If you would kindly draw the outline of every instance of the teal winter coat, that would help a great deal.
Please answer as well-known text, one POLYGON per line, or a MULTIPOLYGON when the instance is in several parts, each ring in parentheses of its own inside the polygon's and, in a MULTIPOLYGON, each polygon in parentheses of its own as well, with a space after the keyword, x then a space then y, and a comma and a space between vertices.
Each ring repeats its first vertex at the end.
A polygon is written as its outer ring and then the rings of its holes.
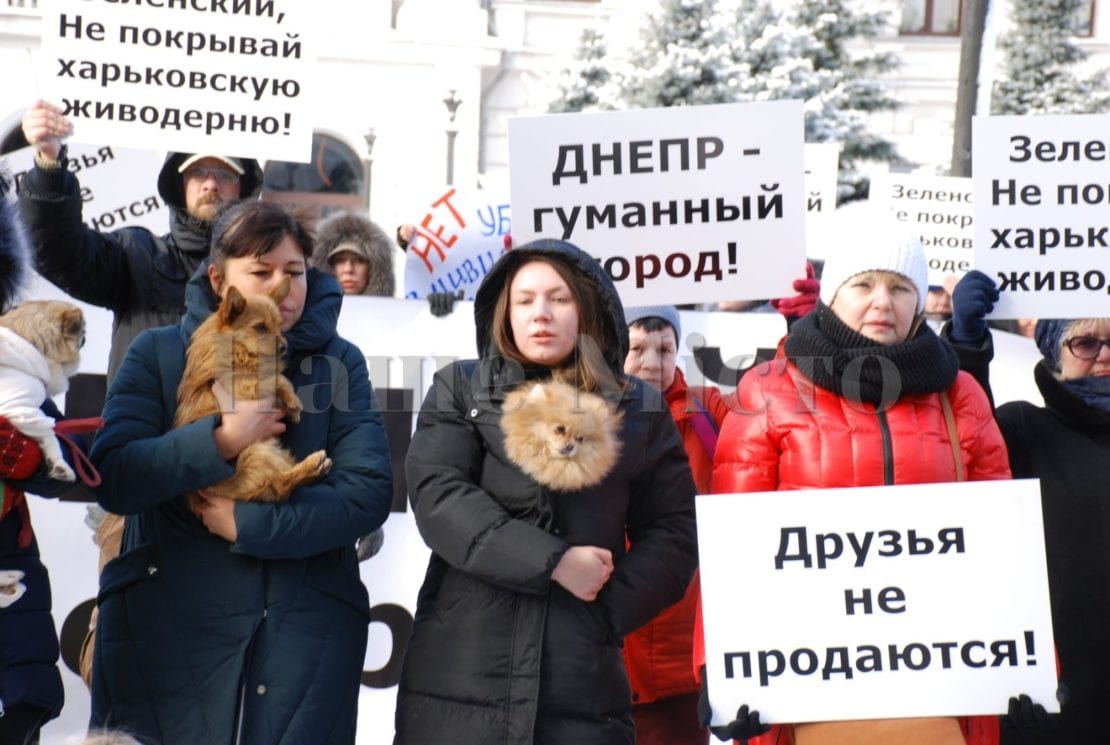
POLYGON ((299 459, 323 447, 334 463, 328 476, 296 490, 285 504, 239 502, 234 509, 238 535, 234 545, 210 533, 186 505, 184 495, 231 476, 234 467, 218 455, 212 435, 217 416, 173 429, 177 388, 183 372, 187 339, 219 302, 209 286, 204 262, 186 291, 186 313, 180 325, 146 331, 133 342, 109 391, 104 411, 105 425, 95 440, 91 456, 103 479, 97 498, 108 511, 126 515, 122 554, 106 566, 101 577, 92 692, 92 726, 124 729, 148 744, 316 745, 354 742, 358 696, 369 621, 369 596, 360 579, 354 548, 357 538, 378 528, 388 516, 391 499, 390 463, 382 421, 375 405, 363 354, 335 331, 342 296, 334 279, 310 269, 304 315, 285 336, 289 346, 287 374, 305 407, 300 423, 289 424, 281 440, 299 459))

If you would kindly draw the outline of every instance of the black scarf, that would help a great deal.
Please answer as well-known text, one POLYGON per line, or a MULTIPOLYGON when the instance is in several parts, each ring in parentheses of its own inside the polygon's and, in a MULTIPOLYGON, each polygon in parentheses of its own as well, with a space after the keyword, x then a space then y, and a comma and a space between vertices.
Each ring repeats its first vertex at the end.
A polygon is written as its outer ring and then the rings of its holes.
POLYGON ((795 323, 785 341, 785 352, 798 369, 817 386, 850 400, 872 404, 883 411, 904 395, 946 391, 953 383, 960 368, 954 351, 938 337, 928 324, 922 323, 913 337, 903 342, 889 345, 880 344, 850 329, 823 303, 819 302, 815 310, 795 323))

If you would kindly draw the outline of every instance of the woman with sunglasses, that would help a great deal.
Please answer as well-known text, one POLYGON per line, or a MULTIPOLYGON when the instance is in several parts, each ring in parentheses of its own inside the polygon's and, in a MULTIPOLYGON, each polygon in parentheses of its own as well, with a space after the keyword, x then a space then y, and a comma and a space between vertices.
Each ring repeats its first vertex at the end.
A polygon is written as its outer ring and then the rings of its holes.
MULTIPOLYGON (((996 418, 1008 448, 1013 478, 1040 478, 1053 623, 1060 673, 1058 696, 1062 708, 1059 717, 1048 717, 1037 711, 1025 712, 1040 723, 1042 732, 1015 732, 1012 727, 1022 725, 1020 711, 1002 720, 1002 743, 1091 743, 1108 741, 1104 707, 1110 699, 1110 679, 1105 666, 1110 657, 1110 318, 1083 318, 1066 320, 1040 320, 1035 327, 1035 340, 1044 358, 1034 367, 1034 377, 1046 405, 1042 408, 1021 400, 997 407, 996 418)), ((954 345, 962 367, 979 379, 989 393, 988 364, 993 354, 992 340, 984 320, 998 298, 997 287, 987 275, 973 270, 953 290, 954 317, 944 333, 954 345)))

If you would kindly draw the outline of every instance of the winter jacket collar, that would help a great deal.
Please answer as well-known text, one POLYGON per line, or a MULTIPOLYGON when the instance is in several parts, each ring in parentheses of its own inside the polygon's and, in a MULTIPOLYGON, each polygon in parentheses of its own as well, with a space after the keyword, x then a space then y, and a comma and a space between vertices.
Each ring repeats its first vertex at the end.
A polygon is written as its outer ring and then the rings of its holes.
POLYGON ((17 370, 40 381, 46 388, 49 395, 56 395, 64 390, 67 381, 60 367, 53 371, 44 355, 28 341, 14 331, 5 327, 0 327, 0 365, 17 370))
POLYGON ((1054 375, 1045 361, 1041 360, 1035 365, 1034 372, 1035 381, 1044 399, 1046 407, 1058 417, 1077 429, 1092 434, 1110 433, 1110 414, 1087 405, 1080 399, 1071 393, 1054 375))
MULTIPOLYGON (((296 359, 317 351, 337 335, 337 324, 342 298, 339 286, 333 277, 310 267, 307 273, 307 291, 303 314, 293 328, 283 334, 288 346, 287 359, 296 359)), ((186 311, 181 323, 181 331, 187 344, 196 328, 219 306, 219 298, 212 289, 208 276, 209 259, 205 259, 187 284, 185 297, 186 311)))
POLYGON ((785 341, 784 350, 796 367, 819 387, 851 400, 870 403, 884 410, 905 394, 933 393, 947 390, 954 383, 959 367, 955 352, 940 339, 927 324, 922 324, 913 338, 897 344, 883 345, 873 341, 847 327, 828 306, 819 301, 816 310, 796 322, 785 341))

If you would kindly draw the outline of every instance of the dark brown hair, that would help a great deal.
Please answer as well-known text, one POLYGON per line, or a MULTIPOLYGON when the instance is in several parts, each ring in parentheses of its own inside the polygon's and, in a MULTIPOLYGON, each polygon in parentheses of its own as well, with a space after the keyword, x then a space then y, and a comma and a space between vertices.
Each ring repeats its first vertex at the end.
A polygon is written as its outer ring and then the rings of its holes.
POLYGON ((572 265, 551 256, 538 256, 523 261, 509 271, 497 299, 493 313, 491 335, 494 350, 504 357, 522 364, 532 364, 518 349, 513 335, 509 310, 511 285, 517 273, 527 264, 538 261, 550 265, 566 283, 577 306, 579 322, 575 351, 568 361, 553 370, 554 374, 588 392, 609 392, 622 388, 622 383, 606 363, 602 350, 608 345, 617 343, 608 337, 606 324, 610 321, 610 314, 603 302, 595 282, 572 265))
POLYGON ((298 214, 283 205, 273 202, 256 200, 239 202, 221 214, 214 226, 210 249, 210 260, 221 272, 227 259, 249 256, 260 257, 270 252, 286 237, 291 238, 303 252, 306 262, 310 262, 314 251, 314 242, 311 234, 298 214))

